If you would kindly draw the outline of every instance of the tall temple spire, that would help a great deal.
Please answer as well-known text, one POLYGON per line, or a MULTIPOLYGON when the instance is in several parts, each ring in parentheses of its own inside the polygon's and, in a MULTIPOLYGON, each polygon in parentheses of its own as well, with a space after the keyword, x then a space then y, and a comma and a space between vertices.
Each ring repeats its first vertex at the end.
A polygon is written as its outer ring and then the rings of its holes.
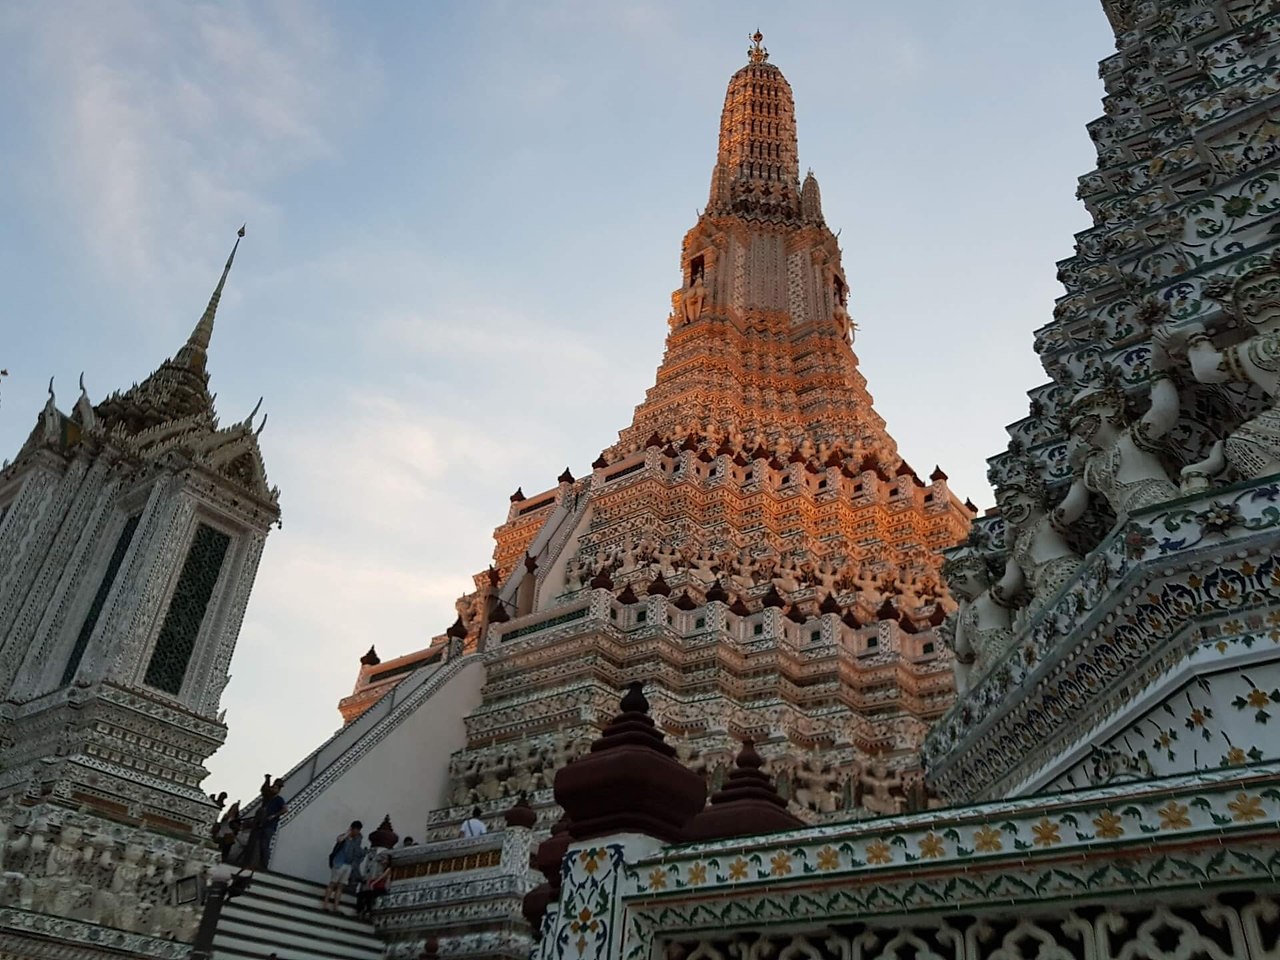
POLYGON ((235 258, 239 243, 246 233, 246 226, 242 225, 237 232, 237 236, 220 277, 203 314, 184 345, 174 357, 174 363, 202 372, 205 368, 208 348, 210 342, 216 313, 226 281, 235 258))
POLYGON ((126 391, 113 394, 97 406, 95 412, 108 428, 120 426, 130 433, 172 420, 195 416, 213 418, 213 398, 208 391, 207 354, 218 306, 240 242, 246 231, 242 225, 213 292, 201 317, 180 349, 146 378, 126 391))
POLYGON ((780 69, 768 61, 768 50, 761 45, 762 34, 757 30, 749 54, 749 63, 734 74, 728 85, 720 124, 719 145, 710 206, 714 212, 793 218, 799 213, 799 186, 797 141, 792 91, 780 69))

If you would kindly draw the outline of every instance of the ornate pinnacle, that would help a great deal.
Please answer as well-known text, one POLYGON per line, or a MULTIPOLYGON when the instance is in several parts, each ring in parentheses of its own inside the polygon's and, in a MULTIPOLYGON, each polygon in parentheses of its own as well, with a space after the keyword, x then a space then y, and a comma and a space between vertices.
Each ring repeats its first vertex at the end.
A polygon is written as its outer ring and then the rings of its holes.
POLYGON ((767 61, 768 57, 768 49, 762 46, 763 34, 758 30, 749 38, 753 43, 752 47, 748 49, 749 62, 752 64, 758 64, 767 61))
POLYGON ((222 293, 241 239, 246 235, 246 225, 242 225, 237 232, 237 236, 218 282, 202 316, 186 342, 175 357, 177 363, 190 367, 204 368, 205 354, 210 342, 215 317, 222 293))

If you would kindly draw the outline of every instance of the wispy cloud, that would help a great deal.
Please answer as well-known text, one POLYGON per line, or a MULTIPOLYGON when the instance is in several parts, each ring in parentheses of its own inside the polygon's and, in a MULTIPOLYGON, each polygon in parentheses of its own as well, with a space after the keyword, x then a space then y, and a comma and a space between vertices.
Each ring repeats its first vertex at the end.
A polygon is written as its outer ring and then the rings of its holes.
POLYGON ((258 770, 281 772, 310 750, 337 724, 336 701, 351 691, 361 653, 374 642, 385 658, 423 647, 452 621, 454 599, 472 589, 470 575, 487 565, 491 543, 478 533, 500 521, 505 500, 492 488, 484 517, 463 505, 468 491, 493 487, 490 465, 513 454, 510 445, 489 439, 482 425, 462 416, 435 415, 385 395, 354 392, 342 398, 342 416, 334 420, 318 418, 268 443, 285 495, 284 528, 270 537, 223 701, 231 728, 228 746, 212 759, 210 788, 248 791, 258 770))
POLYGON ((291 4, 152 4, 138 0, 45 4, 18 24, 27 33, 28 80, 47 97, 37 148, 48 156, 45 189, 72 210, 84 247, 103 269, 120 275, 122 288, 141 289, 185 266, 188 253, 210 232, 244 218, 270 218, 273 208, 268 188, 299 166, 332 156, 334 140, 381 89, 380 72, 373 58, 339 49, 334 30, 315 6, 291 4))

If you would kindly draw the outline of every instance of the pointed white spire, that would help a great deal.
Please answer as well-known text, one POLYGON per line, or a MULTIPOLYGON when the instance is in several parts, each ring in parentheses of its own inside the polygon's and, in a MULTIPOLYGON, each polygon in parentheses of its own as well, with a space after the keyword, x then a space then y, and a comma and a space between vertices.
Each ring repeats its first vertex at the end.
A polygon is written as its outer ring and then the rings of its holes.
POLYGON ((175 362, 191 367, 197 367, 202 370, 205 366, 206 352, 210 342, 217 310, 224 287, 235 257, 239 243, 246 233, 246 225, 242 225, 237 232, 237 236, 220 277, 203 314, 186 342, 175 357, 175 362))

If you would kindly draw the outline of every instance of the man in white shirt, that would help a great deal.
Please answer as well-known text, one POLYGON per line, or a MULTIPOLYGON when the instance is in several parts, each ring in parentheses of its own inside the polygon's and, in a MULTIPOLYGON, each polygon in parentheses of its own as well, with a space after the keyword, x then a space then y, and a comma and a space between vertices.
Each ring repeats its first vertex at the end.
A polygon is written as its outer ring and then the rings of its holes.
POLYGON ((481 809, 477 806, 472 809, 470 818, 464 821, 461 826, 461 835, 465 838, 471 838, 483 835, 487 832, 487 827, 483 820, 480 819, 481 809))

